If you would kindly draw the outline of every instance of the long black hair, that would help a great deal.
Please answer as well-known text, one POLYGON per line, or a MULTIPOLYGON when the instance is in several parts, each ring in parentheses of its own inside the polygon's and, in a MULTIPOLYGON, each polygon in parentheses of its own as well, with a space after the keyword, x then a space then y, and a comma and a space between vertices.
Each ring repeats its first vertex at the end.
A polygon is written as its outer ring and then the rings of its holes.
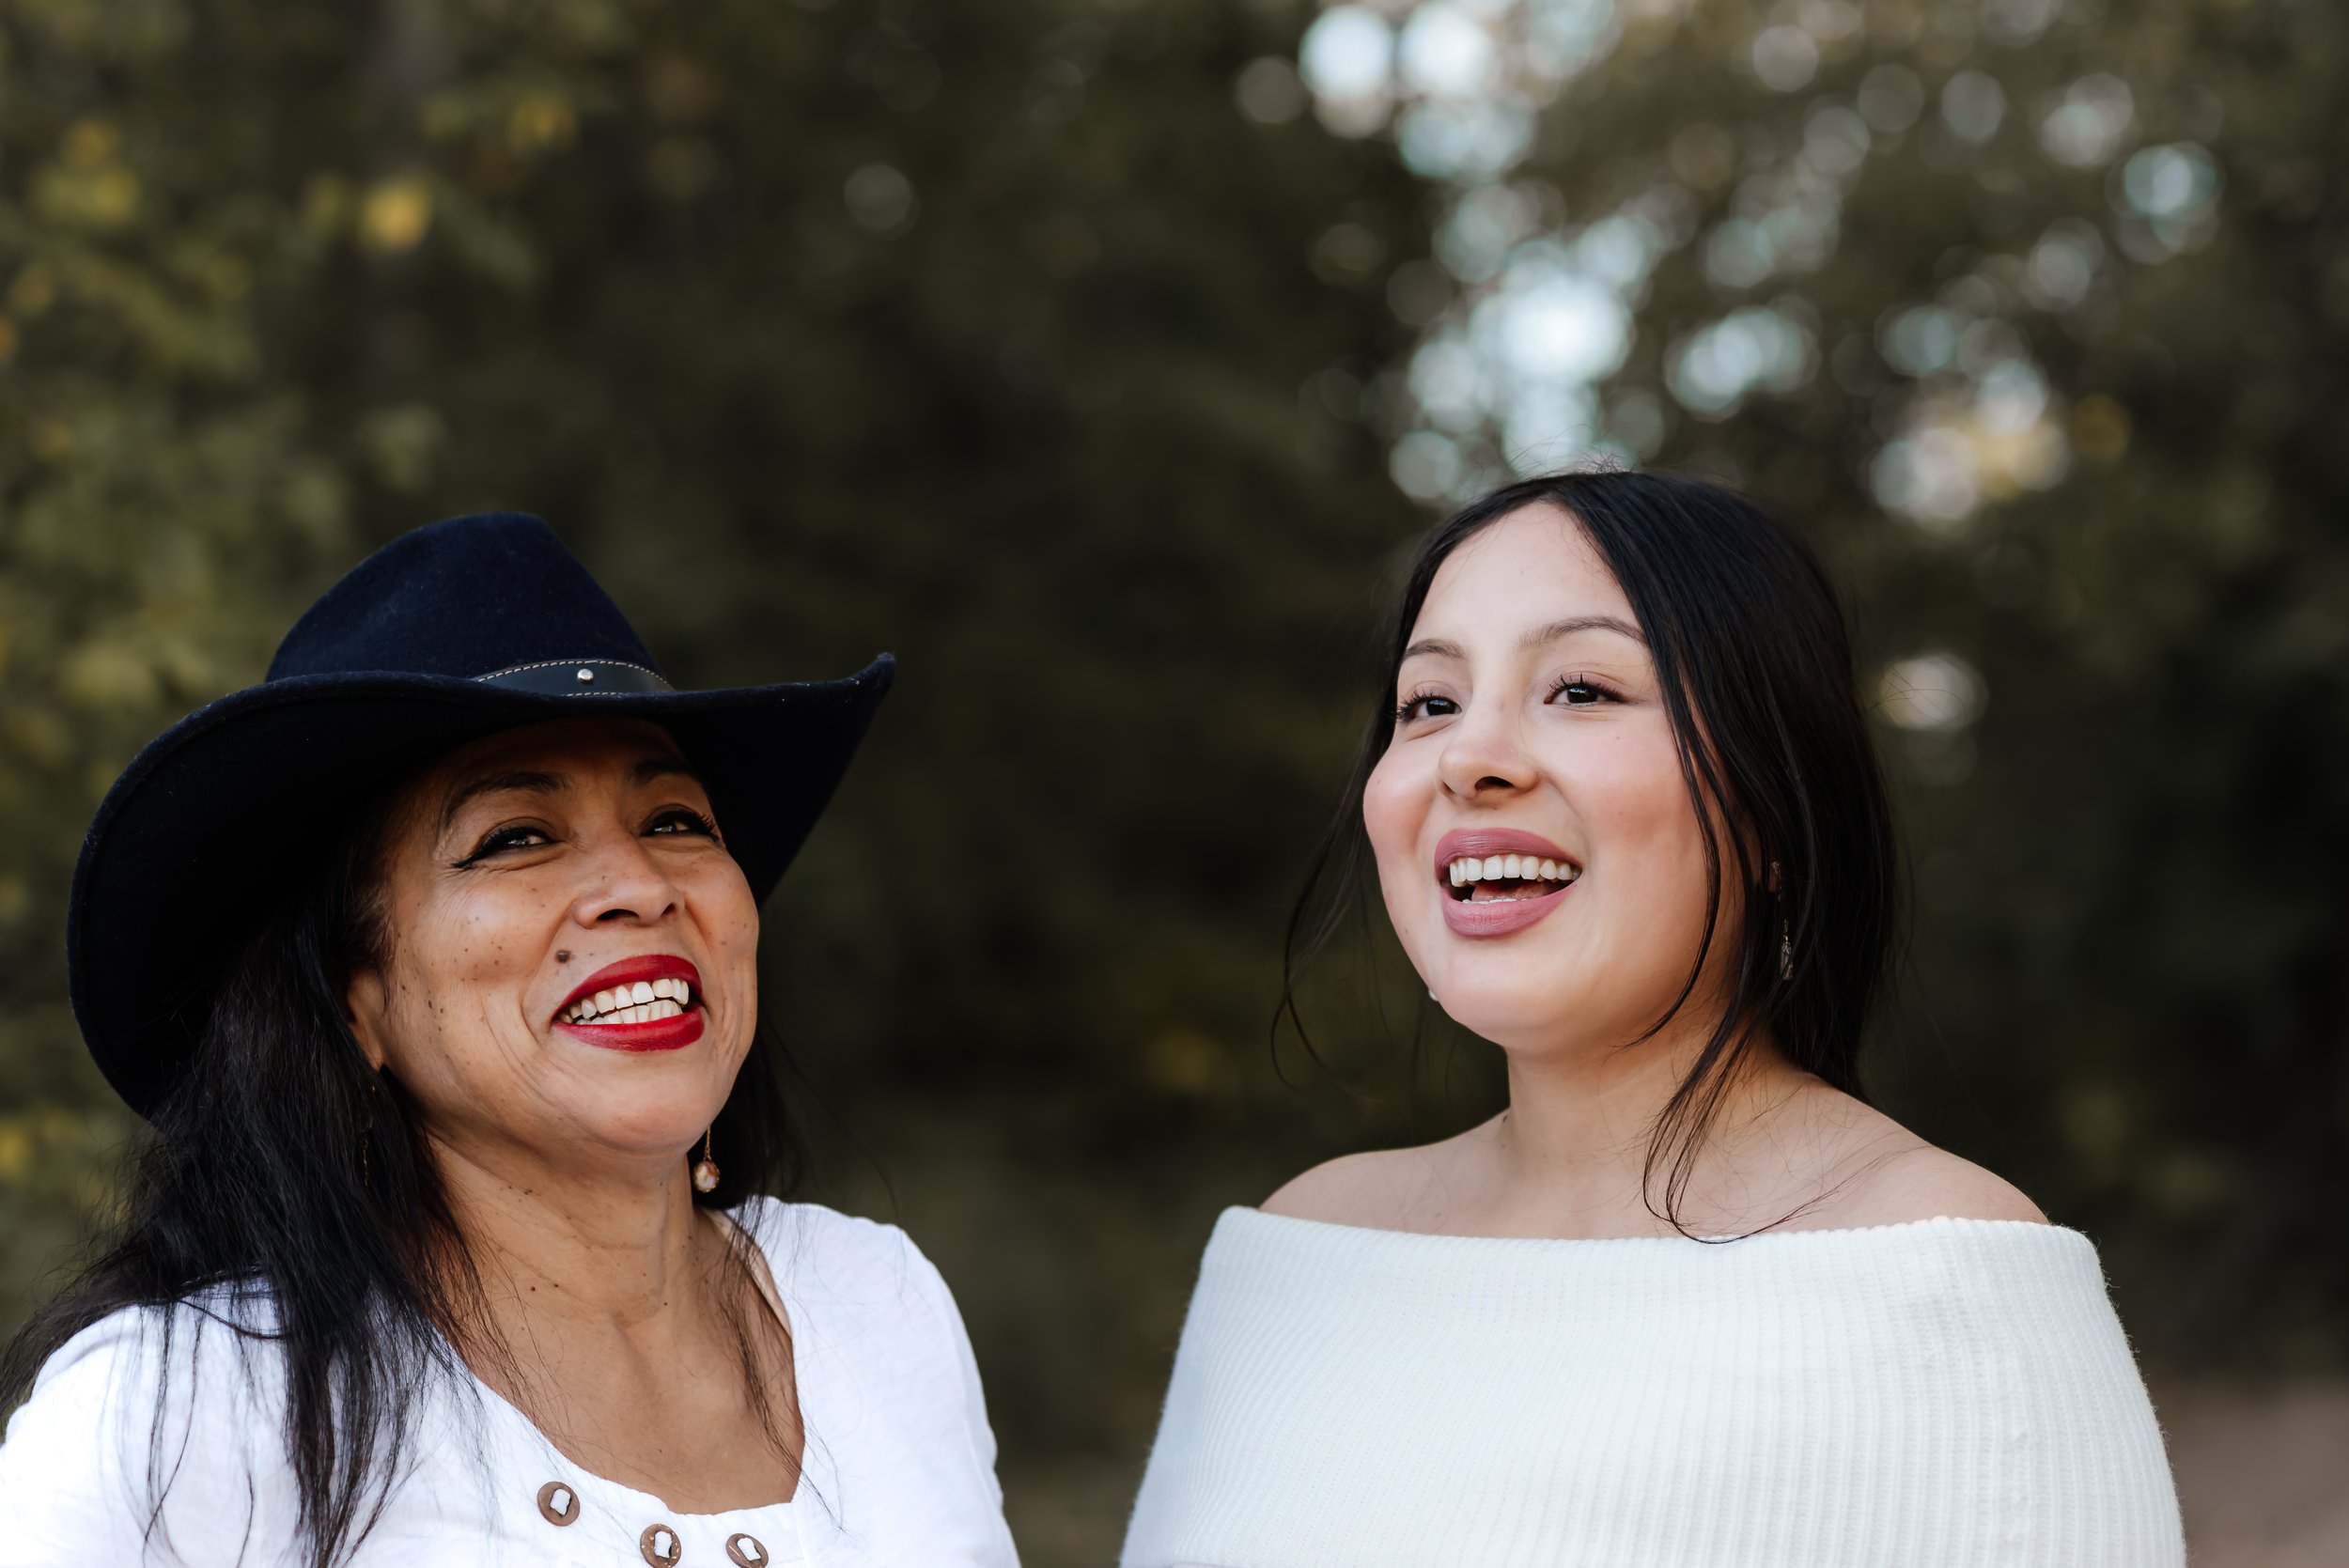
POLYGON ((1385 671, 1342 802, 1317 846, 1288 925, 1276 1031, 1284 1017, 1303 1033, 1296 995, 1303 969, 1365 900, 1371 857, 1362 821, 1363 790, 1393 736, 1397 673, 1435 575, 1455 549, 1493 523, 1532 505, 1556 506, 1575 520, 1625 592, 1650 649, 1706 857, 1709 898, 1699 951, 1676 999, 1641 1039, 1661 1031, 1694 996, 1719 932, 1725 887, 1735 950, 1730 995, 1708 1040, 1656 1121, 1645 1163, 1644 1195, 1652 1211, 1673 1223, 1706 1133, 1737 1070, 1765 1041, 1829 1085, 1865 1100, 1859 1063, 1864 1027, 1886 973, 1897 908, 1896 851, 1886 787, 1857 688, 1843 610, 1817 556, 1795 529, 1750 501, 1710 482, 1653 473, 1596 472, 1529 479, 1496 489, 1439 523, 1415 554, 1383 641, 1385 671))
MULTIPOLYGON (((385 964, 392 941, 381 894, 383 855, 400 790, 395 786, 357 815, 357 827, 293 878, 281 904, 191 1007, 202 1017, 185 1069, 157 1108, 130 1170, 119 1220, 63 1292, 36 1312, 0 1357, 0 1409, 24 1394, 44 1361, 75 1334, 121 1309, 155 1309, 161 1385, 175 1377, 174 1334, 218 1326, 278 1351, 286 1373, 285 1429, 308 1568, 326 1568, 351 1556, 380 1515, 403 1468, 411 1416, 436 1389, 468 1387, 459 1358, 492 1365, 522 1390, 531 1385, 490 1324, 474 1265, 411 1099, 393 1076, 372 1069, 342 1010, 350 977, 385 964)), ((786 1193, 798 1184, 803 1164, 777 1073, 780 1048, 761 1031, 712 1129, 723 1157, 719 1186, 694 1202, 727 1208, 754 1192, 786 1193)), ((754 1411, 782 1452, 780 1416, 769 1405, 752 1323, 764 1312, 737 1232, 718 1296, 733 1324, 754 1411)), ((148 1469, 150 1533, 160 1526, 173 1461, 163 1438, 165 1389, 159 1385, 148 1469)))

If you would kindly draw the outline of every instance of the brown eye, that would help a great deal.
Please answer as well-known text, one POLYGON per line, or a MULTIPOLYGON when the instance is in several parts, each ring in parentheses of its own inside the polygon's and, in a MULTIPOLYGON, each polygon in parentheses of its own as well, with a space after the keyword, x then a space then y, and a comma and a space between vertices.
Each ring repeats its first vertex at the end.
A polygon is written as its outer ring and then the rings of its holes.
POLYGON ((1548 701, 1569 706, 1585 707, 1621 700, 1617 692, 1599 683, 1583 677, 1570 677, 1561 681, 1552 689, 1548 701))
POLYGON ((1407 723, 1416 719, 1452 716, 1459 711, 1459 705, 1450 698, 1433 694, 1421 694, 1408 699, 1397 707, 1395 718, 1397 723, 1407 723))
POLYGON ((486 859, 515 849, 539 846, 552 839, 542 829, 522 825, 513 825, 493 830, 484 837, 469 854, 456 863, 459 867, 468 866, 486 859))

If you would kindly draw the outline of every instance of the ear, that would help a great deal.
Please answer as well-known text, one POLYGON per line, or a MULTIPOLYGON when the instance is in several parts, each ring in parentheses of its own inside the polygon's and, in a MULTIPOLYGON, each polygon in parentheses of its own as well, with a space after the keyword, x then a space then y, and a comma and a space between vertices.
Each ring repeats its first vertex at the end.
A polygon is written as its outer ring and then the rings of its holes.
POLYGON ((386 1063, 384 1018, 389 994, 381 976, 370 969, 352 975, 344 998, 344 1015, 372 1070, 381 1071, 386 1063))

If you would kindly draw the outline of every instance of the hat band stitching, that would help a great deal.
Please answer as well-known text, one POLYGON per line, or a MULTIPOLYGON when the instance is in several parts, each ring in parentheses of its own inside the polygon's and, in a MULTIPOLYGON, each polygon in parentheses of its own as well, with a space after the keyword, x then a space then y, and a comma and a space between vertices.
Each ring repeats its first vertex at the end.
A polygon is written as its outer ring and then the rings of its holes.
POLYGON ((579 659, 540 660, 509 667, 474 677, 474 681, 486 683, 498 680, 504 677, 551 668, 613 668, 637 671, 652 679, 663 690, 674 691, 674 687, 658 671, 630 661, 603 659, 579 659))

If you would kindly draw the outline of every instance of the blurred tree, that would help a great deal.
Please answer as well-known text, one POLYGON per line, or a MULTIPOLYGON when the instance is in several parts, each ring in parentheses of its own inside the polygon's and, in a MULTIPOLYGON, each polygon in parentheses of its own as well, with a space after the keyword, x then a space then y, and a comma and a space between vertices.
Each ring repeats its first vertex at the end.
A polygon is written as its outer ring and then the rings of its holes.
POLYGON ((171 6, 13 8, 0 39, 0 1296, 15 1311, 108 1196, 109 1152, 130 1128, 82 1054, 65 999, 61 910, 80 835, 100 793, 146 738, 188 708, 256 675, 307 583, 350 551, 348 479, 328 445, 315 439, 307 396, 267 355, 264 303, 309 275, 322 237, 260 180, 224 174, 252 128, 228 109, 230 84, 191 70, 192 19, 171 6))
POLYGON ((1391 130, 1402 162, 1446 186, 1430 256, 1394 273, 1397 304, 1427 326, 1384 403, 1396 482, 1433 502, 1586 456, 1647 460, 1736 477, 1809 525, 1853 591, 1916 857, 1918 915, 1908 995, 1877 1065, 1890 1105, 1926 1132, 2003 1171, 2106 1244, 2131 1326, 2160 1351, 2192 1358, 2340 1357, 2349 1271, 2331 1238, 2349 1190, 2349 536, 2342 534, 2349 352, 2349 120, 2340 113, 2349 30, 2341 8, 2306 0, 2179 0, 2108 8, 2095 1, 1408 0, 1322 11, 1299 56, 1322 118, 1344 135, 1391 130))

